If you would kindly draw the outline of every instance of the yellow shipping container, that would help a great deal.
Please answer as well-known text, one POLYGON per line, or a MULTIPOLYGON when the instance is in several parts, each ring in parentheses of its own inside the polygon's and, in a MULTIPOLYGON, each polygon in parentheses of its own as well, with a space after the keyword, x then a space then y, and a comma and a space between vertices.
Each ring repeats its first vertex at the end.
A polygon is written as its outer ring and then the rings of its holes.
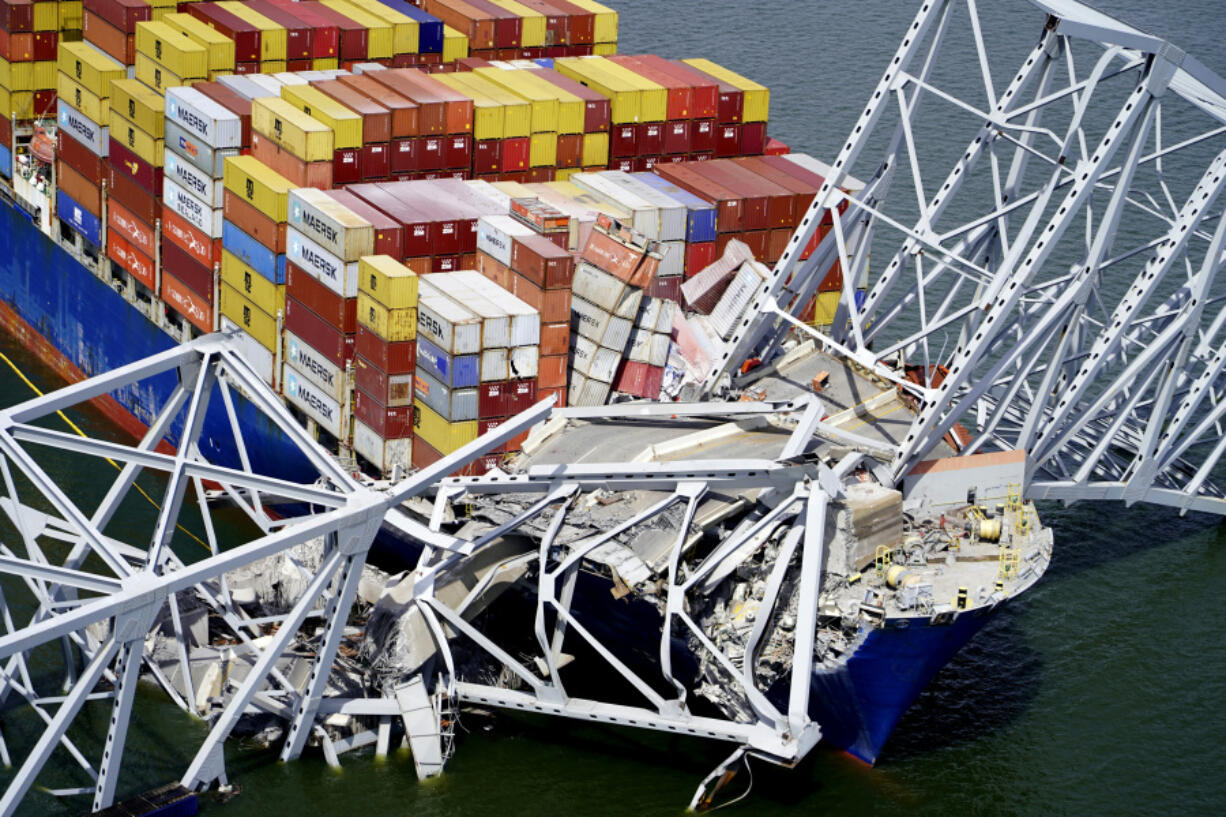
POLYGON ((478 422, 474 420, 454 423, 449 423, 440 415, 420 400, 414 399, 414 431, 416 436, 444 455, 450 454, 478 437, 478 422))
POLYGON ((368 34, 368 60, 389 59, 394 56, 394 36, 392 26, 379 17, 345 0, 322 0, 323 4, 367 28, 368 34))
POLYGON ((165 22, 166 18, 176 12, 175 7, 151 7, 151 20, 155 22, 165 22))
POLYGON ((287 59, 287 32, 284 27, 242 3, 231 0, 226 0, 218 3, 218 7, 229 12, 260 29, 261 33, 261 61, 276 60, 283 61, 287 59))
POLYGON ((393 38, 393 49, 395 54, 414 54, 419 53, 419 23, 406 15, 381 3, 377 0, 348 0, 351 4, 356 6, 391 26, 393 38))
POLYGON ((186 13, 171 13, 162 21, 177 30, 188 39, 206 48, 209 73, 217 71, 233 71, 235 64, 235 46, 233 40, 199 20, 186 13))
POLYGON ((573 57, 556 59, 553 66, 558 72, 587 86, 609 98, 611 109, 611 120, 613 124, 626 124, 640 121, 640 89, 633 83, 618 75, 609 74, 603 67, 607 61, 573 57))
MULTIPOLYGON (((531 131, 535 133, 557 132, 559 104, 557 94, 537 85, 529 71, 507 70, 495 67, 486 67, 473 70, 473 75, 482 78, 519 97, 529 101, 531 113, 531 131)), ((562 90, 555 87, 555 91, 562 90)))
POLYGON ((532 105, 527 99, 479 75, 469 72, 462 72, 454 74, 435 76, 447 76, 462 82, 469 88, 482 94, 503 106, 503 138, 528 137, 532 131, 532 105))
POLYGON ((350 148, 358 148, 362 146, 363 119, 360 115, 310 85, 284 85, 281 89, 281 97, 308 115, 330 127, 333 131, 335 149, 350 148))
POLYGON ((493 99, 483 90, 469 86, 467 73, 440 73, 432 77, 473 100, 474 108, 473 139, 478 141, 504 138, 504 107, 500 101, 493 99))
POLYGON ((112 104, 109 116, 110 137, 126 147, 153 167, 162 167, 164 158, 164 140, 145 131, 123 116, 112 104))
POLYGON ((251 125, 254 130, 281 146, 295 156, 305 161, 332 161, 334 154, 334 136, 331 128, 300 110, 287 101, 278 97, 262 97, 252 101, 251 125))
POLYGON ((363 256, 359 261, 359 294, 363 294, 378 303, 389 308, 416 307, 418 300, 418 279, 417 274, 390 256, 384 255, 363 256))
POLYGON ((339 58, 335 57, 327 57, 323 58, 313 58, 312 65, 313 70, 334 70, 339 68, 339 58))
POLYGON ((583 168, 575 167, 569 168, 557 168, 555 175, 555 179, 559 181, 566 181, 570 179, 570 177, 579 172, 584 172, 583 168))
POLYGON ((608 43, 597 43, 593 44, 593 54, 597 56, 612 56, 617 54, 617 43, 612 42, 608 43))
POLYGON ((56 88, 58 68, 58 61, 50 60, 48 61, 39 61, 34 63, 33 74, 34 90, 46 90, 56 88))
POLYGON ((599 57, 584 58, 600 65, 600 69, 609 75, 618 77, 639 90, 640 98, 639 122, 659 122, 667 120, 667 103, 668 89, 640 75, 629 68, 599 57))
POLYGON ((262 346, 275 354, 278 345, 279 335, 276 319, 255 304, 230 285, 223 282, 219 287, 220 314, 229 318, 249 334, 262 346))
POLYGON ((286 285, 277 285, 247 265, 229 251, 223 249, 220 274, 221 281, 233 288, 266 314, 274 316, 285 311, 286 285))
POLYGON ((530 140, 530 167, 554 167, 557 163, 557 133, 533 133, 530 140))
POLYGON ((57 76, 57 97, 76 109, 83 115, 94 122, 100 124, 105 123, 109 115, 110 99, 101 99, 62 71, 58 71, 57 76))
POLYGON ((604 44, 616 44, 618 37, 618 12, 594 0, 569 0, 571 4, 595 14, 594 29, 594 41, 597 45, 604 44))
POLYGON ((842 292, 835 291, 833 292, 819 292, 816 296, 814 326, 829 326, 833 323, 842 292))
MULTIPOLYGON (((156 91, 164 93, 167 88, 189 85, 191 84, 188 80, 179 76, 158 62, 153 57, 138 51, 135 56, 135 78, 156 91)), ((195 77, 192 81, 205 78, 203 77, 195 77)))
POLYGON ((4 111, 6 116, 25 119, 33 118, 35 114, 34 107, 33 93, 28 91, 16 92, 0 87, 0 111, 4 111))
POLYGON ((225 159, 223 174, 223 187, 251 204, 278 223, 287 223, 288 207, 288 193, 297 186, 251 156, 238 156, 225 159))
POLYGON ((731 71, 707 59, 687 59, 682 61, 720 80, 743 91, 743 105, 742 122, 767 122, 769 115, 769 99, 770 93, 768 88, 731 71))
POLYGON ((165 109, 163 96, 136 80, 125 79, 112 82, 112 94, 109 107, 122 113, 124 117, 137 125, 140 129, 158 138, 163 138, 165 118, 165 109))
POLYGON ((583 138, 581 163, 585 168, 598 165, 607 166, 609 159, 609 132, 598 132, 596 133, 584 133, 583 138))
POLYGON ((0 86, 11 91, 31 91, 35 89, 34 62, 11 62, 0 57, 0 86))
POLYGON ((38 32, 45 31, 57 31, 59 27, 59 18, 57 4, 53 2, 40 2, 33 4, 33 30, 38 32))
POLYGON ((413 306, 390 308, 380 303, 368 294, 359 290, 356 308, 358 322, 372 331, 382 339, 391 342, 414 340, 417 335, 417 308, 413 306))
POLYGON ((58 28, 62 31, 79 31, 83 26, 83 0, 61 0, 58 4, 58 28))
POLYGON ((547 17, 540 12, 514 0, 489 0, 494 4, 519 16, 522 20, 521 29, 521 48, 546 47, 547 27, 547 17))
POLYGON ((452 27, 445 25, 442 53, 442 63, 451 62, 469 56, 469 46, 468 37, 452 27))
POLYGON ((287 69, 287 60, 267 60, 259 63, 261 72, 265 74, 273 74, 285 72, 287 69))
POLYGON ((107 99, 110 95, 109 84, 113 80, 126 78, 126 67, 103 52, 84 42, 60 42, 58 46, 58 68, 100 99, 107 99))
POLYGON ((557 131, 564 134, 583 133, 586 105, 584 100, 538 76, 533 70, 517 69, 498 69, 502 74, 496 74, 491 71, 486 75, 490 80, 504 84, 512 90, 522 94, 518 88, 534 88, 541 92, 553 95, 557 102, 557 131))

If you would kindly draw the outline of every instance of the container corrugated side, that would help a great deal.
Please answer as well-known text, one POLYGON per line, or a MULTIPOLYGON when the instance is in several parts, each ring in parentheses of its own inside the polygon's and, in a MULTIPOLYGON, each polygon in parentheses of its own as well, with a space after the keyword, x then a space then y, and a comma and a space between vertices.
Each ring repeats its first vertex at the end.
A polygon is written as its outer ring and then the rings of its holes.
POLYGON ((222 234, 223 215, 221 209, 214 209, 171 179, 163 178, 163 202, 189 223, 213 239, 220 238, 222 234))
POLYGON ((419 298, 419 281, 416 273, 388 255, 369 255, 359 259, 359 293, 363 293, 389 308, 398 308, 416 306, 419 298))
POLYGON ((310 381, 292 365, 288 360, 285 365, 282 386, 282 393, 289 402, 299 408, 310 418, 335 437, 340 437, 342 429, 341 407, 339 403, 310 381))
POLYGON ((111 105, 120 111, 125 117, 147 133, 157 138, 163 137, 166 114, 166 106, 162 96, 138 81, 124 79, 111 82, 111 105))
POLYGON ((240 328, 252 336, 260 346, 275 353, 278 341, 277 322, 275 318, 262 310, 232 287, 223 283, 219 288, 219 310, 222 315, 229 318, 240 328))
POLYGON ((164 129, 164 140, 166 145, 173 148, 183 158, 213 178, 220 178, 223 174, 225 161, 229 158, 238 156, 240 148, 212 148, 202 142, 195 136, 173 121, 167 120, 164 129))
POLYGON ((109 152, 109 128, 98 123, 76 110, 64 100, 59 100, 57 104, 58 109, 57 114, 58 127, 78 142, 90 149, 95 155, 105 158, 109 152))
POLYGON ((418 398, 414 403, 414 430, 417 437, 441 453, 448 454, 475 440, 478 435, 478 424, 475 419, 462 422, 449 422, 437 412, 418 398))
POLYGON ((352 424, 353 436, 353 448, 357 453, 385 474, 398 470, 402 475, 412 469, 412 438, 384 439, 363 423, 355 419, 352 424))
POLYGON ((577 266, 572 285, 572 293, 610 313, 633 321, 640 307, 642 298, 641 290, 631 287, 615 276, 589 263, 580 261, 577 266))
POLYGON ((684 204, 660 190, 651 186, 633 175, 620 171, 609 171, 599 174, 603 177, 657 208, 659 223, 659 241, 684 241, 686 237, 688 210, 684 204))
POLYGON ((510 344, 510 315, 496 303, 486 298, 452 274, 441 273, 423 276, 419 285, 422 291, 447 297, 468 309, 478 316, 482 321, 481 344, 482 348, 507 348, 510 344))
POLYGON ((228 157, 225 162, 224 173, 224 187, 278 223, 286 223, 288 214, 288 194, 295 186, 288 180, 273 171, 251 156, 228 157))
POLYGON ((221 180, 210 177, 201 170, 183 159, 169 147, 165 147, 163 159, 164 175, 172 179, 195 195, 212 208, 220 208, 223 203, 224 184, 221 180))
POLYGON ((603 171, 598 173, 577 173, 571 176, 569 181, 576 186, 604 200, 617 205, 630 213, 633 226, 635 230, 652 239, 660 239, 661 221, 657 207, 640 196, 607 177, 603 171))
POLYGON ((345 378, 343 370, 300 338, 288 331, 284 331, 283 346, 285 361, 293 366, 296 371, 334 400, 343 403, 345 384, 345 378))
POLYGON ((164 16, 161 21, 180 31, 189 39, 205 47, 208 55, 208 69, 210 73, 225 70, 233 70, 235 65, 235 46, 233 40, 187 13, 172 13, 164 16))
POLYGON ((511 319, 510 336, 510 347, 534 346, 540 343, 540 316, 539 311, 474 270, 460 270, 452 274, 486 298, 496 303, 509 314, 511 319))
POLYGON ((343 298, 352 298, 358 296, 358 263, 344 261, 295 229, 287 230, 286 251, 286 258, 343 298))
POLYGON ((511 263, 512 237, 533 234, 533 230, 520 222, 508 216, 483 216, 478 219, 477 250, 483 252, 509 267, 511 263))
POLYGON ((234 288, 250 300, 263 311, 274 316, 284 312, 286 287, 247 264, 243 260, 228 249, 223 248, 220 273, 221 280, 234 288))
POLYGON ((375 300, 365 293, 357 293, 357 313, 360 322, 379 337, 388 342, 407 341, 414 340, 417 336, 418 310, 414 307, 390 308, 375 300))
POLYGON ((242 122, 238 115, 193 88, 168 88, 165 99, 165 118, 178 124, 212 148, 237 148, 242 146, 242 122))
POLYGON ((742 122, 766 122, 769 118, 769 107, 770 93, 768 88, 705 58, 681 60, 685 63, 742 91, 743 99, 742 122))
POLYGON ((205 78, 208 74, 208 52, 205 47, 184 36, 176 29, 162 22, 151 21, 137 23, 135 34, 135 46, 137 51, 148 55, 177 75, 184 78, 205 78))
POLYGON ((453 388, 471 388, 477 386, 480 376, 480 355, 449 355, 427 339, 419 336, 416 341, 416 358, 418 366, 446 385, 453 388))
POLYGON ((334 135, 331 128, 308 115, 287 101, 277 97, 261 97, 252 101, 252 128, 256 131, 303 161, 332 161, 334 152, 334 135))
POLYGON ((126 78, 126 67, 119 62, 87 42, 62 42, 58 43, 57 62, 58 70, 82 84, 86 89, 102 100, 110 97, 110 81, 126 78))
POLYGON ((362 147, 362 117, 344 105, 310 85, 285 85, 281 90, 281 97, 315 119, 330 127, 333 131, 335 149, 358 148, 362 147))
POLYGON ((578 296, 572 298, 571 309, 572 331, 606 348, 620 352, 625 349, 633 323, 631 319, 617 317, 578 296))
POLYGON ((470 310, 448 298, 430 293, 424 293, 419 290, 418 313, 418 332, 449 355, 475 355, 481 350, 481 319, 470 310))
POLYGON ((415 402, 420 402, 435 413, 448 424, 459 423, 476 420, 478 416, 478 389, 451 389, 420 369, 414 376, 414 384, 415 402))
POLYGON ((736 327, 752 300, 764 285, 769 272, 766 268, 755 262, 746 262, 740 267, 709 317, 710 324, 722 339, 727 339, 736 327))

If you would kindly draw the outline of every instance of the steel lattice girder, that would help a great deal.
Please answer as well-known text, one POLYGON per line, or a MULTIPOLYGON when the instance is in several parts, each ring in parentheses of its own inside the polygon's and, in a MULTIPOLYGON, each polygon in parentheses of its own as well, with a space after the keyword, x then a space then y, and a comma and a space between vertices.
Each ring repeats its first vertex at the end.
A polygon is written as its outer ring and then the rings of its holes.
POLYGON ((806 331, 827 348, 895 381, 916 400, 916 418, 893 458, 895 479, 910 471, 947 433, 958 432, 964 453, 1022 448, 1031 454, 1027 491, 1031 497, 1143 501, 1226 514, 1226 497, 1210 477, 1222 454, 1226 350, 1220 193, 1226 185, 1226 81, 1176 47, 1073 1, 1034 2, 1037 40, 1012 78, 998 88, 991 75, 1008 34, 982 26, 974 0, 923 3, 805 218, 754 304, 754 320, 734 334, 705 386, 712 390, 750 354, 769 360, 789 332, 806 331), (799 325, 796 319, 834 262, 842 265, 844 286, 830 335, 799 325), (958 121, 967 121, 965 150, 947 164, 958 121), (807 261, 800 255, 823 222, 834 226, 807 261), (1202 168, 1192 185, 1178 185, 1172 164, 1202 168), (853 196, 839 188, 853 171, 868 181, 853 196), (861 161, 870 145, 887 144, 876 164, 861 161), (876 272, 868 268, 873 249, 885 261, 876 272), (981 68, 980 77, 965 77, 967 60, 981 68))

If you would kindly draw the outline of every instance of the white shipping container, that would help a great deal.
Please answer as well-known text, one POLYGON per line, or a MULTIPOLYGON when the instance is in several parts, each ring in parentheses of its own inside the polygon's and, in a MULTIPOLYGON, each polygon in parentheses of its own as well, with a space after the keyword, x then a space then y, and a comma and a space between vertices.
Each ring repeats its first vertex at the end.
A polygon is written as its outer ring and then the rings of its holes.
POLYGON ((466 307, 429 289, 419 287, 423 278, 419 279, 418 332, 448 355, 475 355, 481 351, 482 320, 466 307))
POLYGON ((661 256, 657 273, 658 277, 676 277, 684 275, 685 253, 685 241, 680 241, 661 242, 658 250, 661 256))
POLYGON ((665 242, 684 241, 686 234, 688 211, 686 206, 662 191, 656 189, 630 174, 620 171, 607 171, 601 175, 611 180, 620 187, 632 193, 656 207, 658 212, 660 228, 660 240, 665 242))
POLYGON ((770 272, 758 262, 746 262, 740 267, 709 317, 711 326, 722 339, 728 339, 754 298, 765 284, 765 279, 770 272))
POLYGON ((268 74, 249 74, 245 76, 265 91, 264 96, 269 96, 280 97, 280 89, 284 84, 273 76, 268 74))
POLYGON ((284 353, 286 362, 292 364, 296 371, 339 403, 343 401, 345 378, 343 370, 325 356, 291 332, 284 331, 284 353))
POLYGON ((274 354, 262 345, 253 337, 227 317, 223 315, 220 320, 220 331, 233 334, 238 340, 239 349, 243 358, 266 383, 274 386, 274 354))
POLYGON ((620 207, 629 212, 631 224, 635 230, 652 239, 660 239, 660 220, 658 208, 643 198, 624 188, 607 176, 608 170, 595 173, 578 173, 571 176, 568 180, 581 189, 603 200, 620 207))
POLYGON ((212 239, 220 238, 222 234, 223 211, 212 207, 194 196, 187 190, 165 175, 163 181, 163 203, 212 239))
POLYGON ((569 380, 569 385, 567 399, 567 406, 577 406, 585 384, 587 379, 582 375, 572 370, 569 380))
POLYGON ((579 262, 572 281, 572 293, 616 316, 633 319, 637 315, 642 299, 641 290, 628 286, 618 278, 586 262, 579 262))
POLYGON ((671 339, 669 335, 648 331, 641 328, 635 328, 631 333, 628 350, 626 354, 626 359, 658 367, 664 367, 667 363, 671 339))
POLYGON ((422 276, 419 280, 419 292, 423 290, 432 291, 443 297, 447 297, 465 307, 481 318, 482 324, 481 344, 483 348, 507 348, 510 344, 510 317, 506 310, 465 283, 462 277, 452 273, 439 273, 422 276))
POLYGON ((539 361, 540 355, 538 346, 519 346, 510 350, 509 359, 509 379, 532 379, 537 377, 539 372, 539 361))
POLYGON ((109 155, 109 127, 98 124, 63 101, 57 101, 58 117, 58 128, 89 149, 95 155, 105 158, 109 155))
POLYGON ((478 219, 477 242, 477 251, 484 252, 510 268, 511 262, 512 237, 532 235, 534 231, 508 215, 497 215, 495 216, 483 216, 478 219))
POLYGON ((311 383, 287 361, 284 367, 283 393, 287 400, 301 410, 321 427, 335 437, 341 437, 341 408, 338 402, 331 398, 320 389, 311 383))
POLYGON ((359 265, 357 261, 346 263, 311 239, 291 227, 287 232, 286 243, 286 258, 344 298, 356 298, 358 293, 359 265))
POLYGON ((450 423, 477 420, 478 414, 478 390, 474 388, 451 389, 426 372, 418 370, 414 379, 414 392, 416 397, 450 423))
POLYGON ((249 100, 270 96, 268 90, 252 81, 248 75, 229 74, 216 76, 216 80, 231 90, 249 100))
POLYGON ((291 190, 289 197, 289 225, 345 262, 358 261, 360 257, 374 254, 374 229, 371 224, 320 190, 313 188, 291 190))
POLYGON ((511 205, 511 196, 505 193, 486 181, 482 180, 470 180, 463 182, 468 186, 479 194, 497 202, 503 210, 509 213, 511 205))
POLYGON ((505 310, 510 317, 510 347, 540 345, 540 312, 474 270, 459 270, 451 274, 505 310))
POLYGON ((571 405, 584 406, 597 406, 604 405, 607 401, 611 388, 610 384, 590 378, 586 378, 583 383, 577 400, 571 405))
POLYGON ((270 75, 284 85, 305 85, 309 84, 309 80, 299 74, 286 71, 274 73, 270 75))
POLYGON ((222 179, 214 179, 182 157, 168 145, 164 150, 164 176, 168 177, 216 210, 223 206, 224 184, 222 179))
POLYGON ((398 466, 402 474, 411 469, 412 438, 385 440, 377 435, 375 431, 356 419, 353 424, 353 447, 356 452, 385 474, 389 474, 398 466))
POLYGON ((507 347, 484 349, 481 354, 480 367, 480 381, 485 382, 495 382, 509 379, 509 356, 507 347))
POLYGON ((165 107, 166 119, 178 124, 209 146, 215 148, 241 148, 241 122, 239 116, 192 87, 172 87, 165 91, 165 107))
POLYGON ((573 336, 571 344, 571 356, 570 365, 573 372, 605 382, 611 383, 621 362, 620 352, 602 347, 589 339, 579 336, 573 336))
POLYGON ((633 324, 629 319, 613 316, 597 306, 577 297, 572 297, 571 324, 572 331, 603 346, 620 351, 624 350, 633 324))

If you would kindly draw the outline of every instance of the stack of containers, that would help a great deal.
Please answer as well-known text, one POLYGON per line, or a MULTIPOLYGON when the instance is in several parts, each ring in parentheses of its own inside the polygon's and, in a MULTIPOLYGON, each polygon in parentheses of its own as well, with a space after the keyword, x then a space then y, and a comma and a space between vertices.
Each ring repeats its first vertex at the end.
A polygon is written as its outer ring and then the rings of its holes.
POLYGON ((196 2, 182 4, 180 11, 191 15, 232 40, 235 45, 235 74, 254 74, 260 71, 262 43, 262 33, 259 27, 226 9, 218 2, 196 2))
POLYGON ((668 89, 607 58, 599 57, 558 59, 554 64, 558 72, 607 96, 610 101, 611 125, 609 167, 629 171, 651 170, 663 150, 664 126, 668 111, 668 89))
MULTIPOLYGON (((392 111, 384 104, 366 96, 337 79, 311 81, 313 88, 358 116, 361 123, 360 148, 358 152, 354 177, 348 178, 344 183, 359 181, 378 181, 390 178, 391 137, 393 124, 392 111)), ((334 183, 342 184, 339 174, 349 175, 348 168, 337 168, 344 158, 340 155, 343 149, 338 141, 334 162, 334 183)), ((339 141, 343 137, 335 125, 334 133, 339 141)))
POLYGON ((420 119, 418 103, 375 80, 371 74, 338 76, 334 81, 368 101, 384 106, 391 113, 390 134, 387 152, 388 175, 416 173, 420 152, 420 119))
POLYGON ((666 120, 658 134, 651 122, 640 128, 638 150, 647 157, 644 163, 679 162, 695 158, 710 158, 714 152, 716 100, 716 88, 714 82, 699 86, 697 81, 681 77, 672 64, 662 58, 651 55, 614 57, 610 60, 665 88, 667 92, 666 120))
POLYGON ((661 263, 650 294, 678 301, 684 271, 686 219, 687 213, 685 207, 665 194, 621 171, 604 171, 599 173, 583 173, 574 175, 570 180, 579 188, 621 207, 630 213, 632 228, 646 237, 660 242, 661 263))
POLYGON ((651 400, 659 399, 670 351, 673 323, 678 311, 677 302, 667 299, 645 296, 642 300, 630 337, 625 359, 621 363, 613 383, 614 390, 620 393, 651 400))
MULTIPOLYGON (((503 67, 480 67, 472 72, 532 102, 531 141, 529 155, 529 171, 525 180, 530 182, 549 181, 556 177, 564 178, 579 170, 582 158, 584 118, 584 101, 573 94, 545 80, 535 72, 503 67)), ((474 177, 481 178, 478 168, 474 165, 474 177)))
MULTIPOLYGON (((415 437, 412 455, 414 467, 426 467, 478 437, 477 415, 483 326, 481 318, 465 305, 445 295, 446 282, 432 283, 429 279, 441 276, 424 276, 419 280, 417 369, 414 379, 414 399, 412 415, 415 437)), ((359 393, 358 404, 364 398, 359 393)))
POLYGON ((472 98, 419 71, 410 69, 373 70, 364 75, 418 106, 418 137, 414 140, 402 140, 394 147, 391 162, 393 176, 400 179, 432 178, 444 175, 465 175, 471 172, 474 105, 472 98))
MULTIPOLYGON (((59 22, 56 3, 31 3, 27 1, 7 0, 0 7, 0 106, 0 115, 21 121, 55 114, 57 82, 57 50, 59 22)), ((0 164, 11 169, 11 132, 3 143, 9 160, 0 164)), ((6 130, 12 131, 12 120, 6 130)))
MULTIPOLYGON (((151 210, 156 217, 156 199, 161 191, 163 170, 161 153, 165 114, 162 96, 135 79, 112 80, 109 113, 108 173, 116 175, 107 209, 107 256, 151 292, 159 292, 157 269, 158 252, 155 237, 155 219, 147 218, 151 210)), ((205 331, 212 331, 211 323, 205 331)))
POLYGON ((599 56, 609 56, 617 53, 618 31, 618 12, 594 0, 569 0, 570 4, 592 13, 593 17, 592 40, 592 54, 599 56))
POLYGON ((405 471, 412 466, 414 377, 417 363, 417 326, 418 276, 388 255, 364 256, 359 263, 358 323, 353 364, 355 392, 353 433, 353 449, 385 475, 397 468, 405 471))
POLYGON ((687 59, 682 63, 717 82, 720 87, 720 105, 717 114, 715 152, 716 157, 730 157, 742 155, 762 155, 765 151, 767 136, 766 132, 769 115, 769 89, 707 59, 687 59), (735 97, 740 94, 739 111, 735 97), (730 101, 723 103, 726 96, 730 101))
POLYGON ((185 37, 206 49, 208 76, 213 79, 222 74, 231 73, 235 70, 235 45, 233 40, 194 17, 185 13, 166 14, 161 21, 179 32, 185 37))
POLYGON ((711 203, 673 184, 655 173, 636 173, 631 176, 642 183, 666 195, 686 208, 685 251, 683 270, 685 278, 690 278, 712 263, 716 257, 716 209, 711 203))
MULTIPOLYGON (((243 117, 193 87, 172 87, 166 91, 163 115, 166 138, 163 159, 161 263, 162 269, 160 288, 163 301, 203 332, 216 329, 217 287, 226 230, 225 217, 224 165, 226 157, 236 155, 242 149, 244 136, 243 117)), ((273 272, 266 260, 242 243, 241 256, 252 259, 268 272, 273 272)))
POLYGON ((437 80, 474 101, 473 136, 476 144, 470 165, 483 176, 527 180, 535 170, 542 176, 552 176, 552 168, 556 160, 556 104, 552 109, 552 118, 546 113, 538 118, 543 121, 547 118, 554 131, 549 133, 534 134, 534 105, 527 99, 483 77, 470 73, 438 74, 437 80))
POLYGON ((70 96, 58 106, 58 132, 67 135, 59 138, 56 167, 57 185, 57 211, 61 218, 98 246, 102 246, 102 184, 111 173, 105 160, 111 150, 108 125, 112 82, 125 78, 125 66, 86 42, 60 44, 57 59, 62 88, 66 86, 64 79, 71 80, 72 91, 80 90, 80 95, 70 96), (71 138, 87 150, 81 151, 67 141, 71 138))
POLYGON ((251 336, 262 351, 252 362, 270 384, 277 387, 281 373, 275 369, 274 362, 278 356, 282 321, 289 322, 286 295, 286 224, 288 220, 288 195, 295 185, 251 156, 244 155, 224 159, 224 227, 219 308, 222 329, 238 327, 251 336))
MULTIPOLYGON (((152 20, 152 7, 142 0, 87 0, 83 5, 83 39, 106 53, 115 60, 127 66, 135 66, 135 35, 137 23, 152 20)), ((61 88, 59 96, 64 97, 64 92, 61 88)))
MULTIPOLYGON (((279 97, 260 97, 252 100, 252 142, 251 155, 268 167, 292 182, 295 187, 314 187, 325 190, 332 187, 335 138, 332 128, 307 114, 290 102, 279 97)), ((360 135, 360 123, 355 116, 352 125, 360 135)))
POLYGON ((626 351, 642 300, 643 290, 650 286, 658 268, 659 258, 655 245, 612 219, 601 217, 590 235, 574 275, 571 309, 572 317, 571 364, 568 405, 583 406, 603 405, 607 401, 626 351))
POLYGON ((288 206, 285 318, 284 322, 285 362, 283 389, 285 397, 336 439, 348 443, 348 389, 345 371, 352 358, 357 327, 359 258, 374 254, 374 226, 320 190, 306 188, 290 191, 288 206))
POLYGON ((216 7, 229 13, 258 32, 260 45, 259 72, 272 74, 287 71, 288 41, 288 30, 243 2, 229 1, 216 3, 216 7))
POLYGON ((551 69, 536 68, 535 76, 582 100, 584 104, 583 132, 578 166, 585 170, 607 169, 610 159, 610 132, 612 117, 611 100, 600 92, 551 69))
MULTIPOLYGON (((357 183, 363 180, 362 156, 364 125, 362 116, 318 89, 307 85, 294 85, 286 84, 281 89, 282 98, 313 118, 326 125, 332 130, 334 148, 332 160, 331 183, 328 187, 357 183)), ((288 178, 294 178, 290 174, 284 173, 288 178)))
POLYGON ((185 35, 178 29, 164 22, 142 22, 137 24, 135 35, 135 77, 150 88, 162 94, 167 88, 183 86, 209 78, 209 49, 185 35))
MULTIPOLYGON (((379 17, 345 0, 321 0, 321 5, 366 29, 366 53, 361 61, 379 62, 389 66, 395 52, 395 33, 393 25, 379 17)), ((352 68, 353 61, 346 60, 342 54, 340 68, 352 68)))

